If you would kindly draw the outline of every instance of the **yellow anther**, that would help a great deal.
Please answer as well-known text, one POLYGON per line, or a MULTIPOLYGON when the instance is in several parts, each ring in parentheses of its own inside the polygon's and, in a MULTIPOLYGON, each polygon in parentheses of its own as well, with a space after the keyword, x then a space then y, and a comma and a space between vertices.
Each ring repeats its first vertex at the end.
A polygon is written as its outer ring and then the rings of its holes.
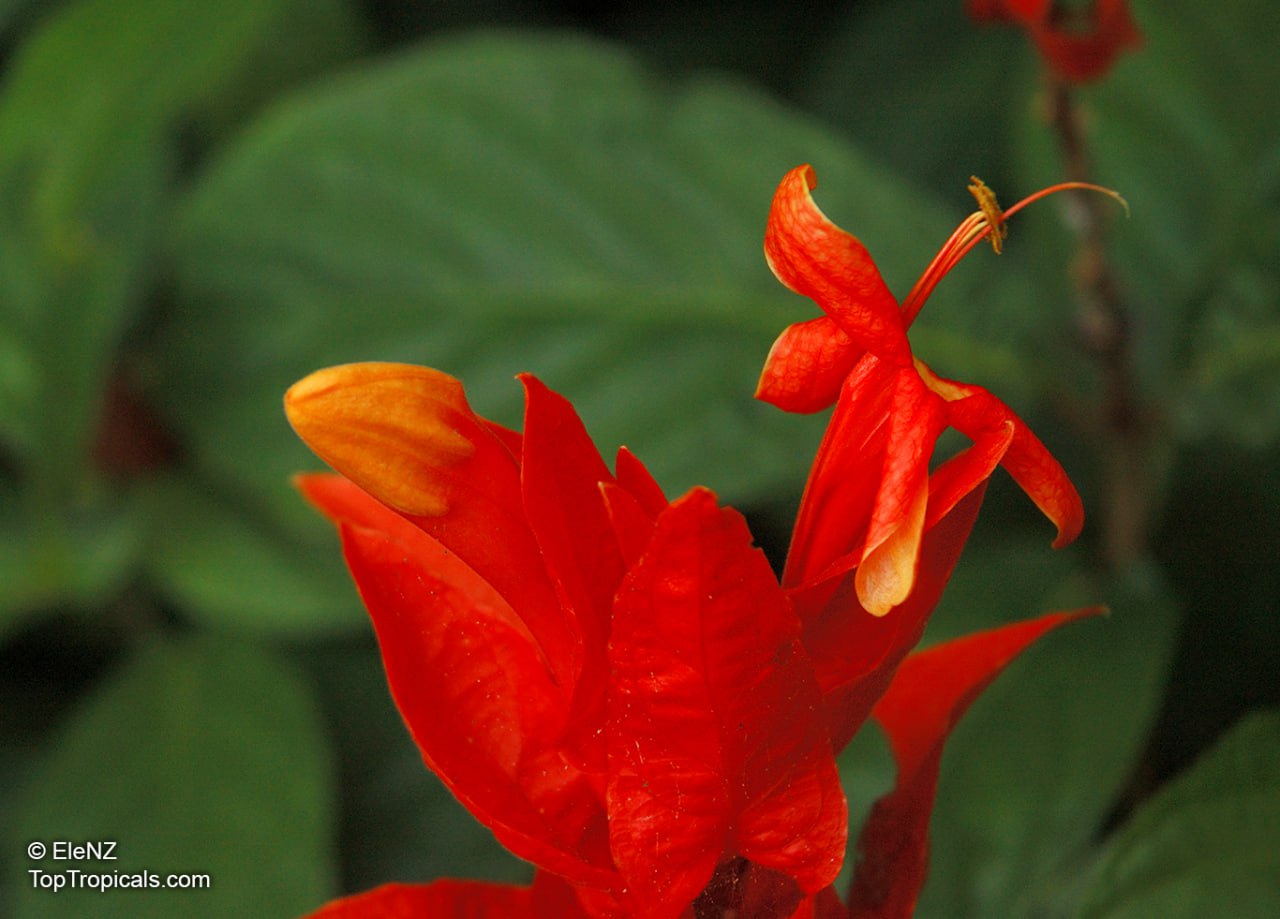
POLYGON ((1002 251, 1002 244, 1007 235, 1007 229, 1004 213, 999 204, 993 191, 976 176, 971 176, 971 183, 967 188, 976 200, 991 229, 990 240, 994 251, 998 254, 1002 251))

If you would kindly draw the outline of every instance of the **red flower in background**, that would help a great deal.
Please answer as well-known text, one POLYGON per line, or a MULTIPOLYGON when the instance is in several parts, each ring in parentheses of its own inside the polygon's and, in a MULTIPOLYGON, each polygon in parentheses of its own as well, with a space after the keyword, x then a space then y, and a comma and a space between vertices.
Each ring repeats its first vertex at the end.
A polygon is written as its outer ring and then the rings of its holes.
POLYGON ((639 461, 623 448, 611 473, 568 402, 526 375, 524 431, 517 433, 474 414, 458 381, 436 370, 399 364, 355 364, 319 371, 290 388, 285 409, 298 434, 340 474, 300 476, 299 487, 339 528, 347 562, 374 623, 393 696, 428 765, 504 846, 539 868, 529 888, 449 880, 423 885, 389 885, 329 904, 316 917, 740 917, 909 917, 926 875, 928 825, 943 742, 967 706, 1025 646, 1076 614, 1060 614, 971 636, 910 656, 961 552, 995 466, 1003 464, 1058 526, 1060 544, 1080 530, 1080 501, 1060 467, 1010 410, 983 389, 939 378, 912 354, 905 332, 934 285, 981 238, 1003 232, 1003 213, 987 192, 899 307, 860 242, 825 219, 811 199, 812 170, 802 166, 783 179, 766 230, 766 256, 781 281, 815 300, 827 315, 789 328, 773 346, 758 395, 792 411, 837 404, 809 479, 780 585, 738 515, 701 487, 670 503, 639 461), (863 830, 849 908, 830 886, 844 859, 848 817, 833 756, 872 715, 887 732, 900 773, 863 830), (975 445, 930 473, 934 442, 947 424, 972 436, 975 445))
POLYGON ((968 0, 968 12, 975 20, 1013 22, 1025 28, 1036 44, 1042 57, 1054 73, 1065 81, 1075 83, 1089 82, 1104 76, 1120 54, 1141 45, 1141 34, 1128 8, 1127 0, 1092 0, 1087 11, 1064 9, 1063 4, 1054 0, 968 0))

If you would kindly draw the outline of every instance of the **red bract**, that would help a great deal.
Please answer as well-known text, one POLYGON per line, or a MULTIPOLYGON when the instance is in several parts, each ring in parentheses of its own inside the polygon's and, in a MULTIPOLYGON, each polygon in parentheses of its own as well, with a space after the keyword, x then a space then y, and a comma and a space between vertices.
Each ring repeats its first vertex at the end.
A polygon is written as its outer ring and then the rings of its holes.
POLYGON ((848 819, 816 682, 791 605, 738 515, 700 488, 669 504, 637 459, 620 451, 615 474, 606 468, 568 402, 527 376, 523 435, 495 425, 472 413, 457 381, 437 371, 403 365, 363 364, 322 370, 295 385, 286 398, 289 418, 304 439, 342 474, 301 477, 303 492, 339 526, 347 560, 376 628, 393 695, 427 763, 509 850, 569 882, 585 916, 679 917, 731 876, 725 895, 755 885, 788 911, 830 883, 842 864, 848 819))
POLYGON ((1104 76, 1120 54, 1141 45, 1142 36, 1128 8, 1127 0, 1093 0, 1087 12, 1064 10, 1062 4, 1051 0, 969 0, 968 11, 975 20, 1013 22, 1025 28, 1035 43, 1046 64, 1061 79, 1074 83, 1090 82, 1104 76))

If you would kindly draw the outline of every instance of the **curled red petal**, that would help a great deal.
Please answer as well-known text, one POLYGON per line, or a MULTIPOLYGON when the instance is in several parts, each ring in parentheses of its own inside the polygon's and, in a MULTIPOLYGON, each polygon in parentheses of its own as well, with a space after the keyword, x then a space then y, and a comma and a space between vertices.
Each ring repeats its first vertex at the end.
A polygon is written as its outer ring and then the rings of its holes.
POLYGON ((981 433, 973 444, 939 466, 930 476, 928 504, 925 527, 930 528, 949 513, 965 497, 988 480, 1007 452, 1013 440, 1015 427, 1011 421, 981 433))
POLYGON ((785 411, 797 413, 812 413, 828 407, 835 402, 845 378, 864 352, 840 328, 829 316, 822 316, 811 320, 791 325, 782 332, 771 348, 757 385, 755 397, 785 411))
POLYGON ((475 881, 444 879, 427 884, 387 884, 366 892, 337 900, 308 915, 307 919, 420 919, 424 917, 451 917, 459 919, 534 919, 530 888, 475 881))
POLYGON ((1054 548, 1066 547, 1080 535, 1084 520, 1083 504, 1078 492, 1063 468, 1025 423, 1006 404, 982 387, 944 379, 934 374, 922 364, 917 363, 923 378, 933 390, 946 399, 949 424, 975 441, 989 439, 994 431, 998 436, 1009 424, 1013 426, 1012 439, 999 462, 1057 529, 1054 548))
POLYGON ((650 546, 628 575, 616 604, 610 654, 613 676, 608 702, 610 834, 615 862, 645 915, 675 917, 706 887, 722 857, 736 853, 791 876, 804 891, 825 887, 840 869, 848 818, 821 712, 817 684, 799 639, 799 623, 739 514, 719 507, 710 491, 698 489, 676 501, 659 517, 650 546))
POLYGON ((906 659, 873 712, 887 734, 899 770, 894 790, 877 802, 863 829, 858 846, 859 859, 848 905, 852 914, 869 919, 906 919, 911 915, 927 874, 928 830, 944 742, 964 712, 1009 663, 1042 635, 1069 621, 1100 612, 1096 608, 1066 613, 1058 613, 968 636, 920 652, 906 659))
POLYGON ((817 182, 813 169, 806 164, 790 171, 782 180, 774 196, 766 228, 765 255, 771 270, 786 287, 815 301, 859 347, 898 362, 909 360, 910 351, 898 303, 885 283, 868 251, 858 239, 837 226, 819 209, 810 192, 817 182))

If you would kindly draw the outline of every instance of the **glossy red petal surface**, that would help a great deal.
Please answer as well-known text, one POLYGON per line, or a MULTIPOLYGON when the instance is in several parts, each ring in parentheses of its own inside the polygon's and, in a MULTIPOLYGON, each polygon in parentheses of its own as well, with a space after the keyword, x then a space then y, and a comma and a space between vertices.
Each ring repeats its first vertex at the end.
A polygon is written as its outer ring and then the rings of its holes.
POLYGON ((941 400, 926 387, 914 367, 902 367, 895 375, 885 456, 861 558, 855 577, 855 585, 861 606, 874 615, 884 615, 907 598, 913 586, 924 528, 929 487, 929 463, 938 437, 944 426, 945 411, 941 400))
POLYGON ((851 740, 889 684, 898 665, 920 640, 929 617, 938 603, 975 522, 985 491, 984 482, 962 499, 947 516, 927 529, 923 537, 914 588, 910 596, 887 617, 873 617, 859 606, 850 574, 821 612, 805 624, 804 639, 824 693, 829 733, 837 754, 851 740))
POLYGON ((850 897, 850 913, 870 919, 906 919, 911 916, 927 872, 928 830, 944 741, 965 711, 1010 662, 1045 633, 1076 618, 1097 613, 1094 609, 1067 613, 1058 613, 957 639, 911 656, 902 665, 873 713, 886 732, 898 766, 898 778, 893 790, 875 805, 859 839, 859 860, 850 897))
POLYGON ((815 301, 858 346, 897 363, 909 360, 910 352, 898 303, 887 287, 868 251, 858 239, 838 227, 819 209, 811 194, 817 178, 808 165, 792 169, 782 180, 774 196, 766 227, 765 254, 772 271, 786 287, 815 301))
POLYGON ((445 879, 422 885, 389 884, 335 901, 309 915, 306 919, 429 919, 532 919, 535 915, 531 909, 531 892, 529 888, 481 882, 445 879))
POLYGON ((571 758, 590 772, 604 774, 604 743, 599 728, 604 719, 605 651, 614 596, 624 573, 623 560, 601 488, 615 482, 570 403, 530 375, 520 377, 526 391, 521 478, 527 518, 562 606, 570 612, 582 642, 581 671, 575 687, 571 758))
POLYGON ((654 519, 667 507, 668 501, 661 487, 640 460, 625 446, 618 449, 615 461, 615 474, 617 483, 633 495, 647 515, 654 519))
POLYGON ((842 861, 847 815, 822 717, 817 685, 798 637, 798 622, 739 514, 718 507, 713 494, 699 488, 675 502, 659 517, 650 547, 629 574, 617 601, 610 655, 614 673, 609 695, 610 828, 615 861, 646 916, 677 916, 707 884, 723 854, 736 850, 756 863, 786 872, 806 890, 818 890, 833 879, 842 861))
POLYGON ((860 558, 883 467, 897 368, 866 354, 847 378, 813 464, 797 516, 783 576, 783 585, 789 589, 806 587, 851 569, 860 558))
POLYGON ((558 747, 569 708, 567 690, 554 682, 526 626, 504 599, 457 555, 422 531, 404 532, 395 513, 383 507, 387 528, 346 523, 340 526, 347 561, 375 627, 391 692, 426 762, 471 812, 517 855, 570 877, 593 883, 612 883, 603 806, 589 779, 565 761, 558 747))
POLYGON ((822 316, 808 321, 794 324, 785 329, 774 343, 768 355, 757 385, 755 397, 785 411, 797 413, 812 413, 828 407, 835 402, 845 378, 865 351, 853 342, 830 317, 822 316))

